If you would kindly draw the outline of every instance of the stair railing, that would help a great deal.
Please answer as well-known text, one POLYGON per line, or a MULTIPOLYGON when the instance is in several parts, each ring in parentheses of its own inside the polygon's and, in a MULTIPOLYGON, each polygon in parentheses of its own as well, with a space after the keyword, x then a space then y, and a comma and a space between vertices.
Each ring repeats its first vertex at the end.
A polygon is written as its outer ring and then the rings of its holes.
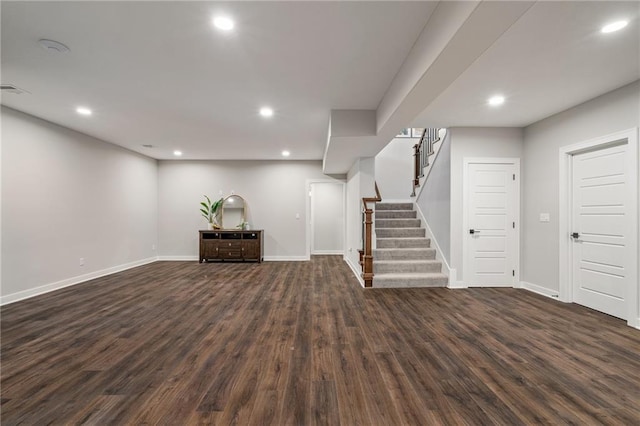
POLYGON ((373 238, 372 234, 373 228, 373 217, 374 209, 368 204, 378 202, 382 200, 376 182, 374 185, 376 196, 367 198, 368 197, 362 197, 363 207, 363 249, 359 250, 360 256, 360 262, 363 271, 362 276, 366 287, 372 287, 374 273, 373 272, 373 238))
POLYGON ((416 196, 415 189, 420 186, 420 178, 424 177, 424 170, 429 164, 429 156, 434 153, 434 144, 440 140, 440 128, 425 128, 418 144, 414 145, 414 174, 411 197, 416 196))

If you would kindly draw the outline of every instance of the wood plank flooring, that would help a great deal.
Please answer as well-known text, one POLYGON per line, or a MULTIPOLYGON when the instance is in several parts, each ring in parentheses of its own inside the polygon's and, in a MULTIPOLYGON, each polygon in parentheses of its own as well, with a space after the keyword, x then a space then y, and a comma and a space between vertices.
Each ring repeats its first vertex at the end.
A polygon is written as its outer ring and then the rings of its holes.
POLYGON ((520 289, 407 289, 363 290, 339 256, 318 256, 307 262, 268 262, 260 264, 157 262, 1 308, 1 424, 200 424, 277 425, 600 424, 625 425, 640 424, 640 332, 611 317, 576 305, 565 305, 520 289))

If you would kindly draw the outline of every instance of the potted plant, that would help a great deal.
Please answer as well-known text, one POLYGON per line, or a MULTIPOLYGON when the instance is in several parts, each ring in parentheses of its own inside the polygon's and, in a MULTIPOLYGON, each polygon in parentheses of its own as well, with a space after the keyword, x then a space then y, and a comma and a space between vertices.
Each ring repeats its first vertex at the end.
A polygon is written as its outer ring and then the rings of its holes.
POLYGON ((213 203, 208 196, 204 195, 206 202, 200 202, 201 206, 200 211, 202 215, 207 221, 209 230, 214 229, 219 229, 219 214, 220 208, 223 203, 223 197, 213 203))

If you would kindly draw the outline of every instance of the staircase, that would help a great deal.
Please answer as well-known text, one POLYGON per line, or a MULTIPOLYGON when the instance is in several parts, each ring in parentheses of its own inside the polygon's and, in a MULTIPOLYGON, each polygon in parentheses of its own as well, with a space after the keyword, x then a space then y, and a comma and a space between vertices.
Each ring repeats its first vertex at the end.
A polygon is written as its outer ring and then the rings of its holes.
POLYGON ((436 250, 430 247, 430 239, 425 237, 425 229, 421 227, 420 220, 416 218, 417 213, 413 208, 413 203, 376 203, 375 218, 376 240, 377 248, 373 250, 373 284, 373 288, 410 287, 446 287, 449 278, 441 272, 441 262, 435 260, 436 250))

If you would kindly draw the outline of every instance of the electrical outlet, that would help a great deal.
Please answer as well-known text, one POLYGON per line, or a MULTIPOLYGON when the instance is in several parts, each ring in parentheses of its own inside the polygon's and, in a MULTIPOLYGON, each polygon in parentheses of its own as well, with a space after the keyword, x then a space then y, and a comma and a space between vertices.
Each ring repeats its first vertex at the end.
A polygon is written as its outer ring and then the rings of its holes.
POLYGON ((84 266, 85 263, 85 259, 84 258, 80 258, 79 261, 79 266, 84 266))
POLYGON ((539 217, 540 222, 550 222, 550 214, 548 213, 540 213, 540 219, 539 217))
POLYGON ((156 249, 156 245, 154 244, 152 244, 151 249, 155 251, 156 249))

